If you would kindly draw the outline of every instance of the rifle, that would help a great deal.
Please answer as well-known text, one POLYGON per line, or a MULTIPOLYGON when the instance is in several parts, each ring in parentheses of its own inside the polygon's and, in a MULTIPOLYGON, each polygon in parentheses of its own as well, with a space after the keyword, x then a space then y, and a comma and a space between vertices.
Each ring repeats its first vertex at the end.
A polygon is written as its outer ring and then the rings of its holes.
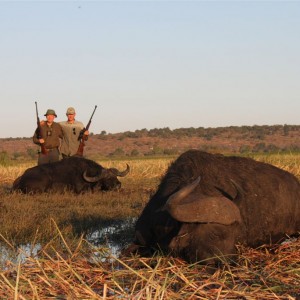
POLYGON ((94 114, 97 107, 97 105, 95 105, 95 107, 88 123, 80 132, 79 136, 78 137, 78 141, 80 141, 80 143, 77 151, 76 156, 83 156, 83 149, 85 145, 84 141, 84 137, 83 136, 85 131, 89 129, 91 122, 92 119, 94 114))
MULTIPOLYGON (((38 139, 41 139, 42 137, 41 133, 41 129, 40 120, 38 114, 37 102, 35 102, 36 109, 37 123, 36 135, 38 139)), ((42 154, 46 154, 48 153, 45 147, 44 143, 39 145, 41 146, 41 152, 42 154)))

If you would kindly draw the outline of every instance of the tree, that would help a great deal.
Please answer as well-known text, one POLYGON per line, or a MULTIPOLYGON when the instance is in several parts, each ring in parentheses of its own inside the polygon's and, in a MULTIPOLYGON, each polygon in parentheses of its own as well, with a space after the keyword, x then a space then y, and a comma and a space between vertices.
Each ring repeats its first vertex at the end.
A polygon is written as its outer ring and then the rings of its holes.
POLYGON ((26 150, 28 155, 31 159, 35 159, 36 158, 36 154, 37 154, 36 150, 35 150, 32 148, 27 148, 27 150, 26 150))
POLYGON ((284 136, 288 136, 289 134, 289 126, 286 124, 284 124, 283 128, 284 136))
POLYGON ((130 155, 133 156, 139 156, 140 153, 139 152, 137 149, 134 149, 132 150, 130 155))
POLYGON ((119 147, 115 149, 114 152, 113 152, 108 155, 113 156, 124 156, 125 154, 124 150, 121 148, 119 147))

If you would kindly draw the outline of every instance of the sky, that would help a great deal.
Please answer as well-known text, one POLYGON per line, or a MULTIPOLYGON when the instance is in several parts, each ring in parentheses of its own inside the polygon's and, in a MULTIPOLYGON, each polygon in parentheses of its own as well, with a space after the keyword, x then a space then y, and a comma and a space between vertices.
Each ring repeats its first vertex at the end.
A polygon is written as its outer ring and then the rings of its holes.
POLYGON ((76 119, 87 124, 96 104, 97 108, 89 130, 95 134, 103 132, 112 133, 167 127, 171 129, 195 127, 215 127, 289 124, 300 125, 300 1, 112 1, 0 1, 0 98, 2 108, 0 112, 0 138, 17 137, 31 137, 36 127, 35 100, 38 104, 39 116, 42 120, 47 109, 54 109, 58 116, 55 121, 66 120, 66 110, 70 105, 76 109, 76 119))

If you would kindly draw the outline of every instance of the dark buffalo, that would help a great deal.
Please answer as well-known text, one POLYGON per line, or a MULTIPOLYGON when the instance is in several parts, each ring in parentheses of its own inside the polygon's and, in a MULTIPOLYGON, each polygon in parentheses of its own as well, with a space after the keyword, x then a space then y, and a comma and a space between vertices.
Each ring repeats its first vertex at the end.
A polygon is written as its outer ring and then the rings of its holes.
POLYGON ((27 169, 22 176, 16 179, 13 185, 13 190, 19 190, 25 193, 36 193, 52 191, 57 192, 62 192, 69 190, 78 193, 90 190, 93 191, 101 190, 105 191, 120 188, 121 184, 117 177, 118 176, 122 177, 128 174, 129 170, 128 164, 126 170, 121 172, 114 168, 105 168, 91 160, 80 157, 71 157, 57 162, 37 166, 27 169))
POLYGON ((151 198, 136 223, 135 230, 136 234, 135 243, 129 247, 126 251, 137 251, 143 255, 149 254, 149 249, 159 249, 172 254, 177 255, 191 262, 202 260, 211 263, 217 263, 217 257, 233 257, 236 252, 235 245, 239 243, 254 247, 264 244, 275 243, 288 236, 297 233, 300 229, 300 184, 296 177, 289 173, 272 165, 241 157, 228 157, 218 154, 211 154, 195 150, 190 150, 181 155, 176 161, 172 163, 161 182, 157 191, 151 198))

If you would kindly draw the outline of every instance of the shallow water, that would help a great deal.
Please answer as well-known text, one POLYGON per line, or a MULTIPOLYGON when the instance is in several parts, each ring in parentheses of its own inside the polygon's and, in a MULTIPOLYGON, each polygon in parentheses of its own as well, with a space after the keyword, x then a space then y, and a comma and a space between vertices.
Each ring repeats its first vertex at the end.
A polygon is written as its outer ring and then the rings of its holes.
POLYGON ((108 225, 99 229, 93 230, 86 235, 86 239, 92 244, 96 246, 104 246, 110 249, 113 255, 117 256, 124 247, 129 244, 133 241, 134 231, 134 225, 137 218, 130 218, 130 219, 114 221, 108 225))
POLYGON ((19 246, 17 251, 13 250, 7 246, 5 245, 0 245, 0 267, 1 269, 5 269, 10 266, 9 265, 11 261, 14 265, 15 264, 20 262, 21 263, 25 261, 27 257, 33 257, 33 258, 37 257, 38 252, 41 248, 41 244, 37 244, 33 246, 29 244, 25 244, 27 245, 21 245, 19 246))
MULTIPOLYGON (((99 247, 104 247, 109 249, 112 255, 117 257, 122 249, 127 245, 131 243, 133 239, 134 233, 134 225, 137 218, 131 218, 124 220, 119 220, 108 222, 106 226, 101 226, 101 228, 93 228, 90 232, 86 234, 85 239, 94 246, 99 247)), ((31 257, 36 258, 38 254, 38 251, 43 247, 39 244, 35 244, 33 247, 30 243, 25 245, 20 245, 17 252, 6 245, 0 245, 0 269, 6 269, 11 261, 14 265, 16 263, 21 263, 25 261, 27 257, 31 257)))

